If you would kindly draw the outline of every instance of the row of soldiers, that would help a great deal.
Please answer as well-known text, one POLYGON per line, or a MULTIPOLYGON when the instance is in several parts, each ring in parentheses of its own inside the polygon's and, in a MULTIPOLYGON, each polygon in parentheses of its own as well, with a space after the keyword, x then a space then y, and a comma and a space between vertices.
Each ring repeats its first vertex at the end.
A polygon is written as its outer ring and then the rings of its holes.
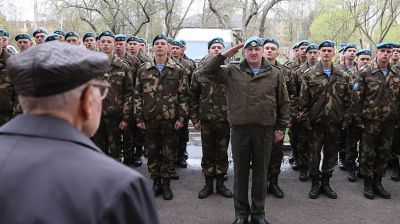
MULTIPOLYGON (((139 38, 115 35, 108 30, 97 36, 93 33, 86 33, 83 38, 84 45, 91 50, 99 50, 109 55, 111 63, 110 72, 105 75, 105 79, 111 86, 108 96, 104 99, 102 124, 93 139, 104 151, 117 159, 121 159, 121 148, 123 148, 125 162, 129 165, 133 158, 136 165, 141 164, 140 157, 143 144, 149 153, 148 166, 155 194, 162 193, 165 199, 172 199, 173 195, 169 183, 171 178, 178 178, 173 163, 178 162, 183 167, 187 167, 185 150, 188 137, 187 124, 190 117, 196 129, 200 129, 202 133, 203 157, 202 163, 206 186, 199 192, 199 198, 205 198, 213 192, 213 179, 217 180, 217 192, 226 197, 232 197, 232 193, 223 185, 223 178, 228 169, 227 151, 230 135, 230 128, 227 119, 226 91, 224 85, 210 80, 199 72, 195 72, 196 64, 184 55, 185 42, 174 41, 163 35, 156 36, 153 41, 153 58, 149 59, 136 45, 140 45, 139 38)), ((283 65, 277 61, 279 54, 279 43, 273 39, 263 39, 264 57, 275 67, 279 68, 285 80, 291 102, 289 132, 293 153, 292 166, 300 171, 299 180, 307 182, 309 175, 313 183, 309 194, 310 198, 316 198, 322 192, 333 198, 338 197, 329 184, 337 158, 338 139, 344 146, 342 151, 346 151, 346 166, 349 172, 349 181, 356 181, 356 158, 360 160, 360 172, 364 177, 365 186, 364 195, 368 198, 373 198, 376 193, 385 198, 390 198, 390 194, 384 190, 381 181, 385 171, 393 135, 390 130, 381 135, 381 129, 390 127, 397 120, 397 109, 395 104, 397 97, 397 89, 398 74, 399 46, 391 43, 382 43, 377 46, 376 60, 372 60, 372 52, 364 49, 358 51, 355 45, 350 44, 341 49, 339 64, 334 64, 335 44, 331 41, 325 41, 318 46, 305 40, 298 43, 293 47, 295 59, 283 65), (319 168, 322 148, 324 152, 321 172, 319 168), (358 151, 357 141, 366 138, 358 151), (372 95, 367 91, 382 91, 372 95), (379 57, 383 50, 387 55, 379 57), (389 59, 386 63, 379 61, 389 59)), ((283 153, 283 141, 274 142, 269 169, 269 184, 268 189, 275 197, 283 198, 284 194, 278 185, 278 179, 283 153)), ((59 33, 49 35, 40 28, 33 35, 36 39, 45 41, 64 40, 68 43, 80 45, 79 36, 76 32, 68 32, 61 38, 59 33)), ((215 38, 208 43, 209 55, 217 55, 224 51, 223 39, 215 38)), ((18 40, 31 39, 27 34, 16 35, 17 46, 23 51, 18 44, 18 40)), ((395 172, 392 179, 398 179, 398 168, 395 172)), ((201 68, 207 57, 197 65, 201 68)))

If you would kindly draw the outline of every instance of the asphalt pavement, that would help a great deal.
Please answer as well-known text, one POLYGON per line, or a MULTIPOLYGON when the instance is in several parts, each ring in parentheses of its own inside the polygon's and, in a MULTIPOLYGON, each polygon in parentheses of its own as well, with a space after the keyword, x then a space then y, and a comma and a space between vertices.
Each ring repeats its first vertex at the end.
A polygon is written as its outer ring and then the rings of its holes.
MULTIPOLYGON (((298 177, 299 173, 292 170, 285 155, 282 166, 282 170, 279 180, 279 184, 285 194, 285 199, 277 199, 269 194, 266 200, 266 216, 268 221, 273 224, 297 224, 301 223, 316 224, 400 224, 400 182, 394 182, 390 180, 391 170, 383 180, 383 185, 392 195, 392 199, 386 200, 378 197, 373 200, 363 198, 363 180, 359 180, 355 183, 347 182, 347 173, 337 168, 334 173, 331 181, 331 185, 338 195, 338 199, 334 200, 322 195, 317 199, 313 200, 307 197, 312 182, 299 182, 298 177)), ((233 199, 227 199, 214 193, 206 199, 198 199, 198 193, 204 185, 204 178, 201 172, 201 147, 197 145, 195 139, 191 138, 192 145, 188 146, 189 157, 187 169, 177 168, 180 179, 172 182, 171 187, 174 194, 173 200, 165 202, 160 195, 155 199, 161 223, 166 224, 228 224, 233 222, 234 214, 233 199)), ((233 165, 231 160, 230 163, 226 185, 231 191, 233 187, 233 165)), ((143 166, 135 169, 148 177, 147 168, 145 164, 143 166)))

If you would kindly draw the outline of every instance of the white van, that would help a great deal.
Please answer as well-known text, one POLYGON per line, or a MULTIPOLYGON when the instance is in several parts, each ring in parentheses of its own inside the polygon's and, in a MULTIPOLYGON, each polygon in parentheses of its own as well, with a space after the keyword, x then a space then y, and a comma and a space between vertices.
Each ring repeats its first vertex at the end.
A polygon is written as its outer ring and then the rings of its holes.
POLYGON ((190 58, 196 61, 198 61, 208 54, 208 48, 207 43, 211 40, 218 37, 224 40, 225 49, 231 48, 233 41, 233 34, 232 30, 220 29, 213 29, 191 28, 183 28, 179 30, 178 34, 175 39, 178 40, 182 40, 186 41, 186 49, 185 54, 190 58))

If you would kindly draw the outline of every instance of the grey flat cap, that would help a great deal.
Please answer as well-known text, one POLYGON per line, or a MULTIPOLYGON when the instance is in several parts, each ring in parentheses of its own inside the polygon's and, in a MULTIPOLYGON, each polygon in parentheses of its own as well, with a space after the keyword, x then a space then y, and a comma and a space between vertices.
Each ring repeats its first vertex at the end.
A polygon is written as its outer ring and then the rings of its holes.
POLYGON ((7 62, 7 70, 14 84, 16 93, 24 96, 39 97, 48 96, 62 93, 75 88, 95 78, 103 77, 109 67, 109 58, 103 53, 92 51, 68 44, 60 42, 49 42, 44 44, 36 46, 20 54, 11 57, 7 62))

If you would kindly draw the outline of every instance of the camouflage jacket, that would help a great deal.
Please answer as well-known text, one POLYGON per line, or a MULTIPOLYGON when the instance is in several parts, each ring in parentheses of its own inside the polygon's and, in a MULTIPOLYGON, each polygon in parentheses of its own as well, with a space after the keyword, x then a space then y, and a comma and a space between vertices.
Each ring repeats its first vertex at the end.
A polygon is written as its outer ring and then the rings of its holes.
POLYGON ((188 86, 189 86, 191 82, 192 74, 194 72, 195 68, 189 61, 183 58, 178 59, 173 57, 172 58, 176 63, 180 65, 185 72, 187 76, 188 86))
POLYGON ((123 121, 127 121, 131 110, 131 106, 130 102, 132 101, 133 93, 133 86, 132 75, 128 64, 124 61, 116 56, 114 56, 111 62, 110 67, 110 72, 105 74, 104 78, 110 85, 109 91, 107 97, 103 101, 103 115, 108 116, 122 116, 123 121))
MULTIPOLYGON (((228 111, 226 99, 226 87, 224 84, 213 81, 209 79, 206 75, 202 75, 201 73, 195 72, 192 79, 190 89, 191 96, 190 107, 190 118, 194 124, 204 120, 209 121, 227 121, 227 111, 228 111)), ((199 62, 199 66, 204 63, 205 59, 199 62)))
POLYGON ((141 52, 139 52, 136 57, 137 59, 138 61, 139 59, 139 65, 143 64, 144 63, 148 62, 151 60, 147 57, 149 56, 147 56, 141 52))
POLYGON ((6 62, 11 55, 4 48, 0 57, 0 113, 14 114, 16 110, 17 106, 17 95, 14 88, 9 75, 13 75, 12 74, 8 74, 6 70, 6 62))
POLYGON ((220 54, 216 56, 211 56, 202 66, 198 68, 198 72, 212 80, 226 84, 227 92, 228 116, 228 120, 232 126, 239 125, 255 124, 265 126, 273 126, 277 129, 281 130, 285 130, 289 121, 289 100, 285 81, 281 70, 273 66, 266 60, 262 58, 262 64, 260 68, 260 72, 256 75, 254 75, 245 58, 238 64, 230 64, 226 66, 222 66, 226 58, 220 54))
POLYGON ((160 75, 155 63, 154 60, 141 65, 137 72, 137 74, 134 100, 135 106, 135 115, 137 123, 140 123, 146 120, 177 120, 184 122, 188 117, 189 108, 188 107, 188 94, 187 77, 181 66, 176 63, 169 57, 168 60, 160 75))
POLYGON ((350 116, 351 100, 350 75, 335 65, 332 66, 332 72, 329 78, 324 72, 321 62, 317 62, 316 66, 314 66, 305 71, 301 88, 299 100, 299 121, 304 121, 307 125, 314 124, 322 124, 326 125, 331 124, 338 124, 344 127, 348 125, 350 121, 349 116, 350 116))
POLYGON ((276 64, 272 66, 274 66, 278 68, 282 71, 282 74, 286 83, 290 104, 290 121, 293 121, 295 117, 296 119, 297 114, 296 103, 297 98, 296 93, 296 89, 294 85, 292 72, 290 68, 276 61, 276 64))
POLYGON ((389 121, 398 119, 400 96, 400 67, 389 66, 387 76, 385 77, 378 67, 376 61, 363 67, 359 72, 353 84, 352 101, 352 108, 354 115, 355 122, 362 125, 364 121, 368 120, 389 121))
POLYGON ((295 88, 295 93, 293 97, 293 103, 291 106, 291 121, 293 122, 297 122, 297 121, 299 110, 298 105, 299 107, 299 99, 302 82, 304 76, 304 72, 310 68, 311 67, 312 67, 309 62, 306 62, 296 69, 292 74, 292 79, 291 79, 294 90, 295 88))

